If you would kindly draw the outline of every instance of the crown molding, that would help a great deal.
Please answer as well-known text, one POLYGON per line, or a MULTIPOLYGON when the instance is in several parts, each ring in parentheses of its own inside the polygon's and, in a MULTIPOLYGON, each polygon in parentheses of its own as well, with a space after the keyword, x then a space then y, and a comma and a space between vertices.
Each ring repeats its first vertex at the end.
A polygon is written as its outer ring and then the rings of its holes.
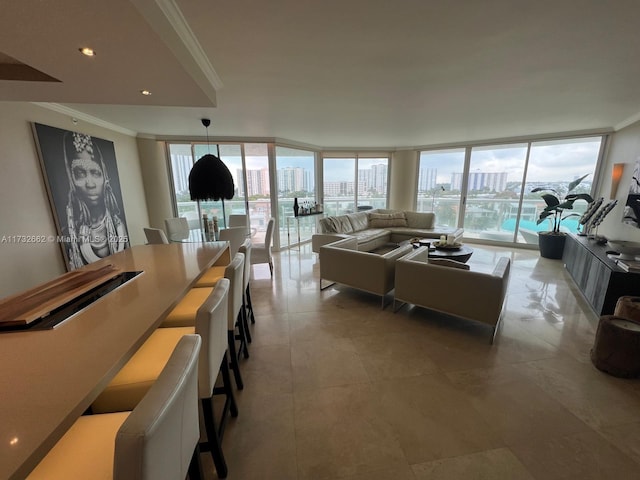
POLYGON ((81 120, 91 124, 133 137, 137 136, 138 132, 117 125, 87 114, 57 103, 37 102, 30 102, 34 105, 72 117, 74 119, 81 120))

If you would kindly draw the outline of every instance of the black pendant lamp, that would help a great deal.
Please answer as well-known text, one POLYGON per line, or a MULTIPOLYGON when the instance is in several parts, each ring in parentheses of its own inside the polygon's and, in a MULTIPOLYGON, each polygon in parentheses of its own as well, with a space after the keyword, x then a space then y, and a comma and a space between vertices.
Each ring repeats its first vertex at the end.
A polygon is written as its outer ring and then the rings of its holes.
MULTIPOLYGON (((226 228, 226 218, 224 200, 233 198, 235 188, 233 178, 229 170, 220 158, 210 153, 210 151, 195 162, 189 174, 189 188, 191 200, 202 201, 207 201, 211 200, 215 201, 222 200, 223 222, 226 228)), ((210 120, 204 117, 201 121, 207 132, 207 145, 209 146, 208 128, 210 124, 210 120)))

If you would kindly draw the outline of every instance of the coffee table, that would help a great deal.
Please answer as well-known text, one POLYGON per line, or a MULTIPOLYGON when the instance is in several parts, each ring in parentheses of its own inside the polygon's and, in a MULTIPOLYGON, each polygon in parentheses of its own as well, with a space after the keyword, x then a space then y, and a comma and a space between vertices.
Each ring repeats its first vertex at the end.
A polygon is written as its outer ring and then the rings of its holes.
POLYGON ((458 249, 441 248, 429 247, 428 258, 443 258, 455 260, 459 262, 465 263, 469 260, 473 253, 473 249, 465 245, 461 245, 458 249))
POLYGON ((429 258, 447 258, 451 260, 455 260, 458 262, 467 263, 473 254, 473 248, 463 245, 458 248, 438 248, 433 245, 435 242, 430 242, 426 239, 421 239, 421 242, 411 242, 415 248, 429 246, 429 258))

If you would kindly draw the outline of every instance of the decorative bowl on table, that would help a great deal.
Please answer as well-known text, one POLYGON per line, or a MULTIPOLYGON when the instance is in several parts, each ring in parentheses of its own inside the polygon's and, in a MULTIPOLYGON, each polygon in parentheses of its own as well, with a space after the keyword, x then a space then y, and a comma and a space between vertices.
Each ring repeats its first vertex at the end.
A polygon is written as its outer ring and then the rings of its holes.
POLYGON ((623 240, 608 240, 609 245, 617 252, 620 254, 618 259, 627 260, 634 260, 636 256, 640 255, 640 243, 636 242, 629 241, 623 240))
POLYGON ((433 242, 433 246, 437 249, 448 250, 457 250, 461 248, 462 247, 462 243, 458 242, 452 243, 454 244, 443 243, 439 241, 435 241, 437 242, 433 242))
POLYGON ((425 246, 429 247, 431 243, 431 241, 427 239, 415 237, 410 239, 409 242, 414 248, 417 248, 425 246))

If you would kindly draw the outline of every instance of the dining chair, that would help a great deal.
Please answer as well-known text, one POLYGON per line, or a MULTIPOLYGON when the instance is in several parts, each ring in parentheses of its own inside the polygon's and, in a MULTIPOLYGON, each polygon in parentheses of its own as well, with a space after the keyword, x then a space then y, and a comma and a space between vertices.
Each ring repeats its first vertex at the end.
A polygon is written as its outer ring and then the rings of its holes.
POLYGON ((230 241, 230 253, 232 258, 237 252, 240 246, 247 236, 247 228, 242 226, 237 227, 230 227, 220 230, 219 235, 219 241, 230 241))
POLYGON ((184 479, 188 473, 191 480, 203 478, 199 447, 198 380, 198 361, 201 350, 202 340, 199 335, 185 335, 178 340, 157 377, 142 399, 131 412, 84 415, 78 419, 29 475, 27 480, 66 480, 70 479, 121 480, 167 480, 184 479))
POLYGON ((248 235, 249 233, 249 218, 247 214, 229 214, 228 227, 240 227, 242 226, 246 228, 248 235))
POLYGON ((273 276, 273 261, 271 251, 272 238, 275 220, 272 216, 267 225, 265 236, 265 240, 263 244, 253 244, 252 250, 251 264, 255 264, 268 263, 271 276, 273 276))
POLYGON ((182 336, 195 333, 201 336, 203 345, 200 354, 198 373, 198 394, 200 398, 207 440, 205 444, 200 445, 202 451, 210 451, 219 479, 227 476, 227 468, 221 446, 222 438, 228 414, 235 417, 239 414, 233 392, 229 371, 227 335, 229 279, 221 279, 197 310, 193 326, 156 329, 92 404, 92 411, 100 413, 126 410, 135 405, 154 381, 172 349, 182 336), (213 395, 224 395, 225 399, 219 420, 215 419, 213 395), (216 382, 220 372, 222 380, 221 386, 216 388, 216 382))
POLYGON ((178 217, 176 218, 168 218, 164 220, 167 236, 170 241, 179 241, 188 239, 190 232, 189 225, 188 221, 186 217, 178 217))
MULTIPOLYGON (((227 316, 228 320, 227 327, 228 348, 230 359, 230 364, 238 390, 242 390, 244 386, 239 366, 240 356, 249 357, 246 332, 248 330, 246 316, 243 315, 242 306, 243 275, 244 269, 244 254, 237 252, 230 264, 224 268, 224 277, 230 281, 227 316), (239 341, 239 346, 236 346, 236 341, 239 341)), ((200 287, 196 286, 188 291, 169 314, 165 318, 160 327, 165 328, 193 326, 195 321, 195 312, 208 296, 213 288, 209 287, 200 287)))
POLYGON ((166 236, 164 231, 162 229, 152 228, 147 228, 143 228, 148 244, 168 244, 169 242, 166 236))

